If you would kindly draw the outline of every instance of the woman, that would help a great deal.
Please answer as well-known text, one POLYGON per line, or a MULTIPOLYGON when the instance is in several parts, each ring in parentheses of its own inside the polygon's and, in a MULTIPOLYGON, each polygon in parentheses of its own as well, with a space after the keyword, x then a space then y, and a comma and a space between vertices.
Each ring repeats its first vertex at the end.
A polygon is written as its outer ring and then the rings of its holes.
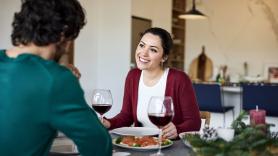
POLYGON ((185 73, 174 69, 165 68, 164 65, 167 60, 168 56, 173 44, 172 38, 166 30, 159 28, 150 28, 144 32, 142 37, 137 47, 135 56, 138 69, 132 69, 128 74, 126 79, 125 86, 123 105, 121 112, 113 118, 104 120, 104 124, 107 128, 112 129, 125 126, 129 126, 134 123, 137 126, 151 127, 155 127, 148 118, 147 109, 149 100, 151 96, 171 96, 173 100, 175 114, 172 121, 162 128, 164 137, 171 139, 173 139, 177 137, 179 133, 186 131, 195 131, 200 129, 201 120, 200 118, 199 111, 195 96, 190 79, 188 77, 185 73))

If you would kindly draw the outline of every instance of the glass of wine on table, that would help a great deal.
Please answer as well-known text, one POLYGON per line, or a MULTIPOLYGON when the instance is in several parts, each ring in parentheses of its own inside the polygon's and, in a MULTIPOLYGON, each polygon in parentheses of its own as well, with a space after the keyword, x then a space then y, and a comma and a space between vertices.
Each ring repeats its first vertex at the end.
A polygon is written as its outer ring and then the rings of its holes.
POLYGON ((148 116, 151 122, 157 126, 160 130, 159 136, 158 141, 159 139, 159 148, 157 153, 150 155, 153 156, 161 156, 165 155, 161 152, 162 132, 162 127, 166 125, 171 122, 174 115, 174 111, 172 99, 170 96, 152 96, 149 101, 148 108, 148 116))
POLYGON ((113 101, 111 92, 110 90, 102 89, 95 89, 93 92, 92 102, 92 106, 95 111, 99 113, 101 118, 101 122, 103 122, 103 115, 107 112, 109 111, 112 106, 113 101))

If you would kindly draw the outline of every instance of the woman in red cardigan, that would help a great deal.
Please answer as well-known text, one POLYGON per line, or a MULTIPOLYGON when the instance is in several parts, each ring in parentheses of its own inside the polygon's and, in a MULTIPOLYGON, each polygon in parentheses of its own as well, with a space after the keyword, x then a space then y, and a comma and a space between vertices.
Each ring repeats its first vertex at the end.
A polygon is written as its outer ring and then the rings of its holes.
POLYGON ((172 96, 174 107, 174 116, 172 122, 162 128, 164 137, 172 139, 176 138, 179 133, 186 131, 197 131, 200 129, 201 121, 199 111, 191 81, 187 75, 183 72, 175 69, 163 67, 166 61, 173 44, 171 36, 166 30, 159 28, 150 28, 144 32, 142 37, 137 47, 135 55, 137 68, 130 71, 126 77, 123 104, 121 112, 113 118, 104 120, 104 124, 107 128, 112 129, 127 126, 131 126, 134 122, 134 126, 157 127, 149 121, 147 112, 148 102, 151 96, 172 96))

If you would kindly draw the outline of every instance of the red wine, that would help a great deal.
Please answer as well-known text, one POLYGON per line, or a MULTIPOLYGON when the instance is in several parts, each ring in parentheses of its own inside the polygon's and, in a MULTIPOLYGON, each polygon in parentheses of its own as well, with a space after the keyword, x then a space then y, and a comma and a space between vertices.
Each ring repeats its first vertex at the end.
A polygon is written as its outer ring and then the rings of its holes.
POLYGON ((157 126, 159 127, 167 125, 172 119, 172 114, 164 114, 166 115, 162 114, 158 114, 152 113, 154 114, 148 114, 148 116, 151 122, 157 126))
POLYGON ((98 104, 96 105, 92 104, 92 106, 96 112, 97 112, 101 115, 102 115, 108 111, 109 111, 112 106, 113 105, 105 104, 98 104))

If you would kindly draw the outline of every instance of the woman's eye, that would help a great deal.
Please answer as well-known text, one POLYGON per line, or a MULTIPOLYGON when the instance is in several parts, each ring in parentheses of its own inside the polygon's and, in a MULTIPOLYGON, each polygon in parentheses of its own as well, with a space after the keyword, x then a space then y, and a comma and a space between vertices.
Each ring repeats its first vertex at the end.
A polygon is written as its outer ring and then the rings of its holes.
POLYGON ((143 44, 139 44, 139 48, 140 46, 141 48, 145 46, 143 44))
POLYGON ((156 53, 158 51, 155 49, 151 49, 151 51, 156 53))

